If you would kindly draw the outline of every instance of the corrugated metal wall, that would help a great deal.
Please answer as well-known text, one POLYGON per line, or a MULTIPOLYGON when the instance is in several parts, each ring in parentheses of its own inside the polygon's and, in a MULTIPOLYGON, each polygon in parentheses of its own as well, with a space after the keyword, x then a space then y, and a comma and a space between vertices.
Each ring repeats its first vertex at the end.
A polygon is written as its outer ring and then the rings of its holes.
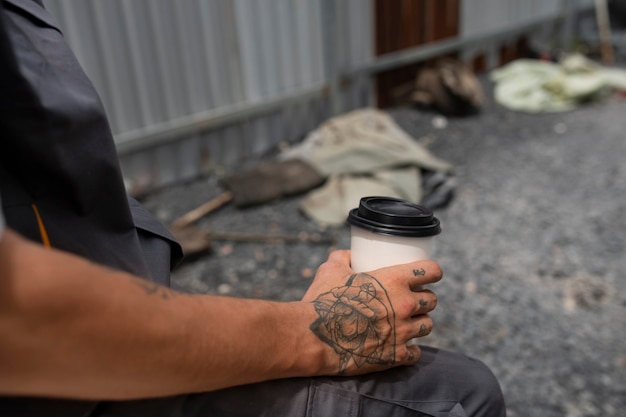
POLYGON ((323 92, 325 76, 321 12, 320 1, 296 0, 180 0, 46 0, 46 6, 57 18, 76 54, 99 91, 111 120, 129 189, 134 192, 192 177, 211 168, 232 167, 247 156, 264 152, 284 141, 295 141, 328 116, 323 92), (310 92, 304 99, 285 103, 281 99, 310 92))
POLYGON ((535 0, 513 1, 491 0, 465 0, 461 3, 463 18, 460 31, 463 36, 474 35, 488 31, 506 28, 541 16, 552 15, 559 13, 563 4, 563 0, 535 0))
POLYGON ((493 67, 502 57, 498 56, 500 47, 507 44, 512 45, 519 39, 518 33, 505 34, 517 27, 531 27, 527 32, 528 37, 534 38, 544 44, 549 43, 551 47, 564 46, 560 43, 567 42, 567 38, 573 36, 572 30, 576 15, 579 11, 593 8, 594 0, 525 0, 521 1, 511 0, 463 0, 461 4, 463 17, 461 21, 460 36, 464 38, 478 37, 485 33, 495 33, 500 32, 504 34, 493 42, 480 45, 475 44, 466 46, 463 51, 462 57, 469 61, 474 56, 481 53, 486 54, 488 59, 488 66, 493 67), (545 24, 532 25, 540 20, 545 20, 545 24))
MULTIPOLYGON (((212 169, 232 169, 249 156, 262 154, 282 142, 295 142, 332 114, 372 104, 374 92, 371 81, 376 61, 373 56, 373 9, 371 0, 45 0, 46 6, 59 22, 70 44, 100 93, 110 117, 129 190, 136 193, 196 176, 212 169)), ((561 6, 560 0, 463 0, 460 34, 467 37, 523 22, 527 19, 555 15, 561 6)))

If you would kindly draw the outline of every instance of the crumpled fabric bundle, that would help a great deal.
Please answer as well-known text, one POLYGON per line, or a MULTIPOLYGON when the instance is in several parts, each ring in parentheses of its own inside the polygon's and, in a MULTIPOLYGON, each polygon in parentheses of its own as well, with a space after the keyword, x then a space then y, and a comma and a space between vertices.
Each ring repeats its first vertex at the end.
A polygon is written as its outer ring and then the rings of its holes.
POLYGON ((433 108, 446 115, 470 115, 478 112, 484 103, 484 92, 478 79, 468 66, 460 60, 446 57, 439 59, 434 63, 423 67, 418 71, 413 91, 411 95, 411 101, 420 107, 433 108))
POLYGON ((582 103, 603 98, 610 92, 626 90, 626 71, 614 68, 608 68, 597 64, 580 54, 566 55, 559 63, 529 59, 520 59, 495 70, 491 72, 490 77, 495 84, 494 95, 496 102, 513 110, 532 113, 569 111, 573 109, 582 103))
POLYGON ((305 214, 320 224, 334 226, 343 225, 349 210, 357 206, 361 197, 374 195, 398 197, 417 203, 422 203, 425 196, 424 173, 427 172, 430 183, 437 182, 449 191, 453 186, 453 168, 451 164, 436 157, 398 126, 390 116, 377 109, 367 108, 354 111, 331 119, 312 132, 298 145, 281 153, 279 157, 284 159, 297 158, 307 162, 328 179, 325 184, 308 193, 303 199, 300 207, 305 214))

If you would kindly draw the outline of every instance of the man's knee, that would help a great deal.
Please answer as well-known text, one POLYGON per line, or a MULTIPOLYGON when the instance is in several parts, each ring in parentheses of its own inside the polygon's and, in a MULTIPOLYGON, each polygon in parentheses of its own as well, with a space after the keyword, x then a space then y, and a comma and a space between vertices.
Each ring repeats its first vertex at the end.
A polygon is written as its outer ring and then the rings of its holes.
POLYGON ((440 383, 447 384, 468 414, 472 416, 493 416, 497 417, 506 415, 505 404, 500 384, 492 371, 482 361, 464 355, 422 346, 424 360, 436 364, 432 372, 443 373, 439 378, 446 378, 440 383))

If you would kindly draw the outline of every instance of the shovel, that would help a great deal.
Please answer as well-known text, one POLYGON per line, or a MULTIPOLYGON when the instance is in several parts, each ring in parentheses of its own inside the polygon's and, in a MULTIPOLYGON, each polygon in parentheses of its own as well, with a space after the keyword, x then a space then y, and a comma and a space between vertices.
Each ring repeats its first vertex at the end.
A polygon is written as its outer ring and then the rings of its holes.
POLYGON ((237 207, 248 207, 268 202, 284 196, 293 195, 307 191, 320 185, 324 182, 325 178, 307 163, 299 159, 290 159, 286 160, 274 160, 226 177, 220 182, 227 190, 176 219, 170 226, 170 230, 180 243, 186 256, 191 256, 209 252, 211 247, 211 241, 216 239, 241 241, 296 242, 305 242, 326 243, 334 241, 329 238, 323 238, 318 235, 310 235, 300 234, 296 236, 223 232, 217 232, 197 229, 193 224, 201 218, 223 206, 231 202, 237 207))

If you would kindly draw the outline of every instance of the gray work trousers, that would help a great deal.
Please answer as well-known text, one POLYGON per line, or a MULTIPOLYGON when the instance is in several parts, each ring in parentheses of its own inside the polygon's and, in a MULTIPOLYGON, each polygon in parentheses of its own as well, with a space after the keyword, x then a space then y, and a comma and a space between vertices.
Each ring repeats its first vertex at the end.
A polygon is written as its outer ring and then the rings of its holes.
POLYGON ((213 392, 145 400, 102 403, 91 416, 98 417, 129 417, 142 416, 161 417, 256 416, 279 417, 283 416, 322 417, 398 417, 419 416, 448 417, 504 417, 506 413, 502 392, 496 378, 482 362, 462 355, 422 346, 422 357, 417 365, 356 377, 326 377, 285 379, 231 388, 213 392))

